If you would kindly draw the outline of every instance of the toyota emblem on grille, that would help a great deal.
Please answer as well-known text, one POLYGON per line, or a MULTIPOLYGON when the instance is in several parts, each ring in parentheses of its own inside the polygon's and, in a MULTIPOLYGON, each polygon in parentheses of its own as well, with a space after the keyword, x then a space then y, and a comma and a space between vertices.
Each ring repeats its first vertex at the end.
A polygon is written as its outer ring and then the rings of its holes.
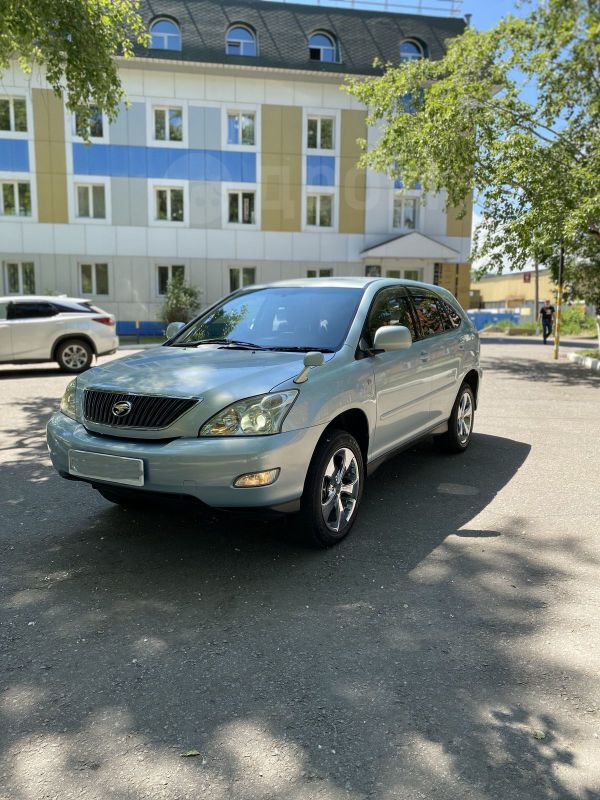
POLYGON ((127 401, 119 401, 114 404, 111 409, 113 416, 118 417, 123 417, 129 414, 131 410, 132 406, 131 402, 127 401))

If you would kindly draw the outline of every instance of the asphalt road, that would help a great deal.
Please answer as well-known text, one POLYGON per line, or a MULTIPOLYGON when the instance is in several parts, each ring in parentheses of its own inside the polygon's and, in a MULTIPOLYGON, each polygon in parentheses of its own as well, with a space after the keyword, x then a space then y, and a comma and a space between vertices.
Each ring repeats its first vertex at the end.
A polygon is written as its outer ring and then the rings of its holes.
POLYGON ((520 340, 486 340, 483 351, 486 370, 472 448, 462 456, 440 456, 425 442, 382 467, 369 481, 360 518, 346 543, 328 552, 307 552, 290 540, 287 524, 196 513, 126 512, 107 503, 89 487, 59 479, 49 467, 43 430, 68 379, 51 367, 0 369, 0 799, 11 800, 82 797, 109 800, 160 798, 232 800, 433 800, 575 800, 600 798, 599 594, 600 377, 569 363, 551 361, 551 347, 520 340))

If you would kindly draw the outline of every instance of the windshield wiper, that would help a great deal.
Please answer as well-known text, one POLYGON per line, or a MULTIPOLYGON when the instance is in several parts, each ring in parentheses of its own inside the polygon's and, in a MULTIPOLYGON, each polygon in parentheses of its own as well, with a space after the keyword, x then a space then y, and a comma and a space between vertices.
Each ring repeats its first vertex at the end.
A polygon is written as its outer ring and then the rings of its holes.
POLYGON ((243 349, 261 350, 266 349, 259 345, 244 341, 224 338, 213 338, 196 341, 188 342, 176 342, 169 346, 178 347, 196 347, 207 344, 218 344, 229 347, 232 349, 238 348, 243 349))
POLYGON ((274 346, 270 347, 263 348, 271 351, 284 352, 314 352, 331 353, 335 352, 332 348, 314 347, 308 347, 286 346, 274 346))

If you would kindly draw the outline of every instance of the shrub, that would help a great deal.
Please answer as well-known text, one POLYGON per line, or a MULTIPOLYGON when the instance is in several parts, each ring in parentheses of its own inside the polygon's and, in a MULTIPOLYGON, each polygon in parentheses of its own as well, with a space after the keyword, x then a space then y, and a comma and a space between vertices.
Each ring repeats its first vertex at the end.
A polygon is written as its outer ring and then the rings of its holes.
POLYGON ((187 322, 195 316, 200 307, 200 291, 196 288, 188 284, 181 278, 177 277, 169 281, 163 304, 159 313, 159 319, 166 325, 175 321, 187 322))

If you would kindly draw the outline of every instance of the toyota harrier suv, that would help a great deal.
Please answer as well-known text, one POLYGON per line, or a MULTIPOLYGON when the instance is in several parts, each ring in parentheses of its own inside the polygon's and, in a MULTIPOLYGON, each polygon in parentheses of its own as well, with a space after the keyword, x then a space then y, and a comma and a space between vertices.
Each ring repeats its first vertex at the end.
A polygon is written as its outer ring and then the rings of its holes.
POLYGON ((348 534, 358 514, 366 475, 389 457, 421 437, 433 434, 443 448, 460 454, 471 440, 480 376, 478 334, 453 296, 442 288, 408 281, 366 278, 300 280, 245 288, 217 303, 188 324, 171 323, 164 345, 92 369, 70 382, 46 432, 52 464, 63 477, 89 482, 106 499, 123 505, 169 496, 194 498, 209 506, 230 509, 262 509, 298 513, 300 532, 317 546, 332 546, 348 534))
POLYGON ((113 353, 118 346, 114 317, 85 300, 65 297, 39 296, 0 297, 0 363, 19 364, 54 361, 66 372, 79 373, 89 368, 95 356, 113 353))

